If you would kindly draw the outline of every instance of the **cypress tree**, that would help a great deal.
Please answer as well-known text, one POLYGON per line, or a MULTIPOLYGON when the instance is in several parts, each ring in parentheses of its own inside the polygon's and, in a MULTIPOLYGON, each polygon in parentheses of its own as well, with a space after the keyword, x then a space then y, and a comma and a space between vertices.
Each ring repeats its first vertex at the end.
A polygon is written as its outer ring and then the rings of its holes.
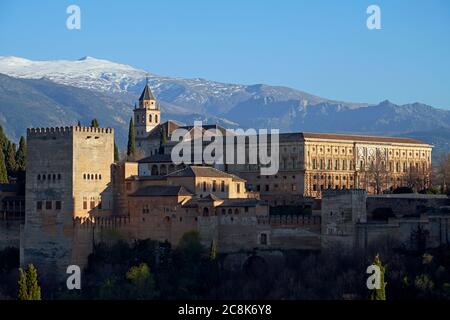
POLYGON ((9 176, 14 176, 16 172, 16 161, 15 157, 16 149, 16 145, 13 143, 9 142, 5 159, 6 168, 9 176))
POLYGON ((210 252, 210 260, 215 260, 217 257, 217 249, 216 244, 214 240, 211 241, 210 252))
POLYGON ((373 264, 374 265, 378 266, 380 270, 380 289, 374 289, 370 291, 369 298, 371 300, 386 300, 386 296, 385 289, 387 283, 384 282, 385 276, 385 268, 382 264, 381 259, 380 261, 379 255, 376 255, 373 264))
POLYGON ((18 294, 18 300, 41 300, 41 290, 38 281, 37 271, 35 267, 31 264, 30 264, 27 271, 25 271, 20 268, 19 271, 19 279, 18 283, 19 287, 18 294))
POLYGON ((27 273, 21 268, 19 268, 19 272, 18 291, 18 300, 29 300, 28 296, 27 283, 27 273))
POLYGON ((134 135, 134 129, 133 118, 130 118, 129 127, 128 140, 127 151, 127 155, 131 157, 133 156, 135 152, 134 135))
POLYGON ((7 147, 9 141, 5 134, 4 133, 2 126, 0 126, 0 150, 6 155, 7 147))
POLYGON ((19 147, 16 153, 16 165, 17 171, 21 171, 24 172, 26 168, 26 142, 24 137, 22 136, 20 139, 19 143, 19 147))
POLYGON ((91 127, 95 128, 99 128, 99 124, 97 119, 94 118, 91 122, 91 127))
POLYGON ((2 151, 0 151, 0 183, 8 183, 8 179, 7 168, 6 168, 4 155, 2 151))
POLYGON ((117 162, 119 161, 119 151, 117 146, 115 142, 114 145, 114 161, 117 162))

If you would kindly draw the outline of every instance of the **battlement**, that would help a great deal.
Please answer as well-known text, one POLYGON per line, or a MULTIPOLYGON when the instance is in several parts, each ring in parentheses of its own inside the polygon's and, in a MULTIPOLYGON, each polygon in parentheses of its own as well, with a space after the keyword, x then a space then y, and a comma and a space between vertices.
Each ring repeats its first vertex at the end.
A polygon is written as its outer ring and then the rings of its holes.
POLYGON ((92 127, 72 126, 67 126, 63 127, 57 127, 35 128, 27 128, 27 136, 29 137, 47 135, 65 135, 70 134, 73 132, 84 132, 88 133, 107 134, 114 134, 114 128, 96 128, 92 127))
POLYGON ((77 217, 73 218, 73 223, 74 227, 87 228, 91 228, 96 226, 99 227, 107 227, 116 228, 130 223, 130 216, 110 216, 108 217, 97 217, 99 218, 91 217, 84 217, 86 218, 77 217))
POLYGON ((348 189, 342 190, 328 189, 322 191, 322 198, 327 197, 333 197, 347 195, 367 195, 367 191, 363 189, 348 189))
POLYGON ((258 224, 262 225, 281 226, 294 226, 315 225, 321 225, 321 216, 299 215, 273 215, 271 216, 258 217, 258 224))

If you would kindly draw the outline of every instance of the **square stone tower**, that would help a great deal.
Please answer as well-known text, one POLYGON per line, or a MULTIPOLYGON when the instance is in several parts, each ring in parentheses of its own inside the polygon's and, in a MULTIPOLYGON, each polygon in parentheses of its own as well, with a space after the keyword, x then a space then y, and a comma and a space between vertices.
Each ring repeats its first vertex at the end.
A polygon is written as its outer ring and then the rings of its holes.
POLYGON ((148 81, 139 99, 139 105, 133 110, 134 114, 134 128, 135 134, 136 146, 139 146, 139 142, 146 139, 151 131, 160 124, 161 118, 161 113, 159 104, 155 98, 149 86, 148 81))
POLYGON ((75 218, 84 219, 91 217, 107 216, 112 213, 113 205, 111 179, 111 168, 114 161, 114 134, 113 129, 78 127, 64 127, 60 128, 40 128, 27 130, 27 151, 25 215, 25 225, 22 233, 21 252, 21 265, 32 263, 36 265, 41 276, 52 272, 54 278, 64 277, 67 266, 73 263, 73 243, 75 218))
POLYGON ((322 191, 321 216, 321 225, 322 247, 328 247, 337 244, 341 244, 351 248, 355 245, 356 227, 358 223, 367 223, 366 205, 367 191, 358 189, 336 190, 331 189, 322 191))

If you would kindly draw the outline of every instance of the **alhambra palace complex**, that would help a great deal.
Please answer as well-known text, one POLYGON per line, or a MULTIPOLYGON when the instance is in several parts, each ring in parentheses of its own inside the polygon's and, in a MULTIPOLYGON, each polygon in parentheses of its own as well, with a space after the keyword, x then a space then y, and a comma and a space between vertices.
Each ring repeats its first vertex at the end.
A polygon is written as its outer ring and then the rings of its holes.
MULTIPOLYGON (((12 188, 0 191, 3 217, 0 221, 0 248, 11 246, 20 247, 22 266, 33 262, 42 274, 66 276, 66 267, 72 264, 85 266, 95 243, 150 238, 176 245, 184 233, 197 230, 206 247, 214 241, 220 254, 259 251, 262 255, 279 250, 316 250, 339 243, 351 247, 363 248, 380 237, 391 236, 407 244, 413 229, 420 225, 429 230, 428 246, 435 246, 449 240, 449 213, 441 209, 450 205, 446 196, 378 194, 377 189, 384 191, 408 185, 412 179, 426 187, 429 183, 432 146, 413 139, 314 133, 286 133, 279 136, 279 172, 274 176, 261 175, 259 165, 175 165, 171 160, 171 135, 178 127, 187 130, 189 138, 197 128, 184 126, 172 121, 161 123, 160 107, 147 84, 134 111, 134 125, 136 153, 142 159, 131 162, 114 162, 114 129, 72 126, 61 128, 33 128, 27 130, 27 162, 25 195, 22 199, 12 188), (379 207, 392 209, 393 216, 385 221, 373 220, 373 212, 379 207), (299 210, 300 214, 282 214, 287 208, 299 210), (378 177, 377 184, 372 181, 372 176, 378 177), (376 167, 383 169, 373 173, 376 167)), ((214 129, 226 134, 226 129, 215 124, 201 127, 204 131, 214 129)))

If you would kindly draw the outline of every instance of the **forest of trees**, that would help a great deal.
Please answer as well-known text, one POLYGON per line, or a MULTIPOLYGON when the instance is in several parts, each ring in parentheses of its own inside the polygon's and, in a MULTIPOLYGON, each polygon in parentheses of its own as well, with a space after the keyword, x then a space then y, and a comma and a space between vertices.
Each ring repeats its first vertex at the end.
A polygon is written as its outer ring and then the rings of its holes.
MULTIPOLYGON (((98 245, 89 259, 88 267, 83 275, 81 291, 69 291, 61 286, 59 290, 42 285, 42 299, 161 299, 165 300, 182 299, 252 299, 289 299, 311 300, 320 299, 371 299, 384 297, 388 300, 421 299, 450 300, 450 247, 444 247, 426 251, 419 247, 412 251, 401 249, 388 239, 370 247, 366 252, 335 247, 320 252, 284 251, 282 260, 269 260, 260 257, 257 253, 251 254, 241 268, 230 268, 226 255, 220 254, 213 243, 208 249, 201 245, 197 233, 191 232, 185 235, 175 249, 168 244, 150 240, 143 240, 130 244, 120 242, 112 246, 98 245), (374 262, 374 257, 378 257, 384 271, 385 291, 381 293, 368 290, 366 286, 367 275, 365 269, 374 262)), ((13 298, 17 297, 18 285, 18 273, 11 262, 19 254, 11 251, 5 253, 0 252, 0 280, 6 279, 6 273, 10 277, 6 282, 0 281, 0 297, 13 298)))
POLYGON ((0 183, 8 183, 12 181, 16 181, 23 182, 25 177, 26 161, 26 141, 24 137, 20 137, 19 145, 17 148, 16 144, 9 140, 3 131, 3 129, 0 125, 0 183))

